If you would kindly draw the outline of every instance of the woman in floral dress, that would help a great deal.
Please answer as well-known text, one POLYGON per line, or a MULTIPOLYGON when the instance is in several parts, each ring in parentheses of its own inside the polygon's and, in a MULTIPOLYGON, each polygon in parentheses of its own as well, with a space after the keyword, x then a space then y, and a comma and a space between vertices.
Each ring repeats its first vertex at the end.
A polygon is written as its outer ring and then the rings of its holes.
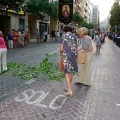
POLYGON ((65 26, 63 30, 64 32, 61 37, 60 42, 60 54, 62 58, 63 62, 63 71, 65 75, 66 82, 65 95, 72 95, 72 90, 71 86, 72 78, 72 72, 78 72, 77 59, 77 38, 72 32, 72 28, 69 26, 65 26))

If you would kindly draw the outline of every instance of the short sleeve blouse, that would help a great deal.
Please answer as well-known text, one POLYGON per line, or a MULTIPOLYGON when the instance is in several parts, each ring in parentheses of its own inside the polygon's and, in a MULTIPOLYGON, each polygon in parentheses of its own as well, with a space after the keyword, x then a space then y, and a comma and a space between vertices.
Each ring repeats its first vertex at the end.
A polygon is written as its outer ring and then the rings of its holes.
POLYGON ((88 49, 88 45, 91 44, 92 44, 91 38, 87 35, 86 38, 82 38, 82 47, 85 51, 86 50, 88 49))

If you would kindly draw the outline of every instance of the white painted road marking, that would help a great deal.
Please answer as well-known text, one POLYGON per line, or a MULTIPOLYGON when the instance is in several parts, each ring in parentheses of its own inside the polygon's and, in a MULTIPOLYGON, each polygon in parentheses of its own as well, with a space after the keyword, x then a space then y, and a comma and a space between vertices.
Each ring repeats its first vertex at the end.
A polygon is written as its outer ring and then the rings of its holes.
POLYGON ((120 104, 116 103, 116 106, 119 107, 120 107, 120 104))
POLYGON ((50 54, 50 55, 55 53, 59 51, 59 49, 55 51, 54 51, 48 54, 50 54))
POLYGON ((24 83, 24 84, 28 84, 29 85, 36 81, 35 79, 30 79, 30 80, 24 83))
MULTIPOLYGON (((35 104, 37 106, 47 108, 48 106, 49 105, 40 104, 46 97, 47 96, 49 95, 49 92, 45 93, 44 91, 36 91, 33 89, 28 89, 30 90, 25 90, 22 94, 21 92, 22 96, 18 96, 14 99, 16 100, 14 101, 21 102, 25 101, 25 103, 30 104, 35 104), (30 95, 28 95, 29 92, 30 95)), ((53 110, 61 108, 64 104, 67 99, 68 98, 64 95, 58 95, 50 102, 49 107, 51 109, 55 109, 53 110), (58 103, 56 107, 55 105, 55 102, 60 99, 63 98, 63 100, 59 102, 59 106, 58 103)))
POLYGON ((40 100, 39 98, 39 101, 34 105, 42 107, 47 108, 47 105, 40 104, 40 102, 50 93, 48 92, 42 96, 40 100))
POLYGON ((55 97, 49 105, 49 109, 50 108, 55 110, 56 109, 62 108, 62 107, 67 99, 68 98, 64 95, 59 95, 55 97), (53 105, 58 98, 59 98, 62 97, 64 98, 62 104, 58 107, 54 107, 53 105))
POLYGON ((15 101, 20 102, 24 101, 30 97, 28 96, 27 92, 31 92, 31 94, 34 94, 35 90, 31 89, 25 91, 21 94, 25 97, 21 98, 18 96, 15 98, 15 101))

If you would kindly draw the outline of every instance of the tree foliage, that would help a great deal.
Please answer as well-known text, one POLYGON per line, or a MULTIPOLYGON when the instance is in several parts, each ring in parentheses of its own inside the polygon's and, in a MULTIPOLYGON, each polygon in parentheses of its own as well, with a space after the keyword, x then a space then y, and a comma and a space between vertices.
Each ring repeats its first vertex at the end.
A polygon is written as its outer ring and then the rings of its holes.
POLYGON ((75 12, 73 15, 73 20, 74 22, 79 24, 79 25, 83 22, 84 18, 78 13, 80 12, 75 12))
POLYGON ((51 17, 56 20, 58 19, 58 1, 54 1, 50 3, 50 8, 49 13, 50 17, 51 17))
POLYGON ((94 27, 95 26, 91 23, 88 23, 87 29, 88 28, 89 29, 93 29, 94 27))
POLYGON ((41 20, 42 21, 44 17, 49 16, 49 15, 51 8, 50 3, 48 1, 42 0, 29 0, 25 6, 25 10, 29 13, 30 13, 36 17, 36 18, 41 20))
POLYGON ((16 11, 16 12, 20 10, 22 10, 20 9, 24 7, 23 6, 26 2, 26 0, 0 0, 0 10, 2 14, 2 16, 4 11, 2 10, 3 6, 6 14, 5 15, 7 14, 7 10, 10 9, 11 11, 11 9, 16 11))
POLYGON ((89 29, 93 29, 93 24, 91 23, 87 23, 83 17, 78 13, 80 12, 75 12, 73 15, 73 21, 79 25, 79 26, 88 28, 89 29))
POLYGON ((119 25, 120 23, 120 5, 114 5, 114 7, 113 5, 110 13, 111 13, 110 22, 111 27, 112 26, 119 25))

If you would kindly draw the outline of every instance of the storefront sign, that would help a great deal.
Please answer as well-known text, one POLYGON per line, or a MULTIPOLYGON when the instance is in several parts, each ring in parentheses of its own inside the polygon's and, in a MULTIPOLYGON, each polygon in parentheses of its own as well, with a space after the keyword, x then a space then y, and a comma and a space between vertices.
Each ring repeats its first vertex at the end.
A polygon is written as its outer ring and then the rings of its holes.
MULTIPOLYGON (((22 15, 25 15, 25 12, 22 10, 21 10, 17 12, 14 10, 10 10, 12 9, 8 10, 8 12, 14 13, 22 15)), ((5 6, 1 5, 3 6, 0 6, 0 10, 6 11, 6 10, 5 6)))
POLYGON ((72 21, 73 17, 73 0, 59 0, 59 21, 65 24, 68 24, 72 21))

